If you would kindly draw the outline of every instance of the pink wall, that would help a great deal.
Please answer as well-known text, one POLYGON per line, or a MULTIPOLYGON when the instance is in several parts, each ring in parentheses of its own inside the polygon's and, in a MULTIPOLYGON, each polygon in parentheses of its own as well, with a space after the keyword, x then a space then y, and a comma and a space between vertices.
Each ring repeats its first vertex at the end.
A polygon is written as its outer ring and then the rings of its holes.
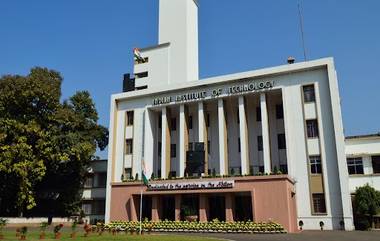
MULTIPOLYGON (((235 180, 235 188, 223 189, 190 190, 170 191, 146 191, 146 187, 144 187, 144 195, 160 195, 171 194, 200 193, 204 194, 211 193, 221 193, 250 192, 252 195, 252 208, 254 220, 258 222, 262 221, 267 222, 270 220, 280 223, 290 232, 298 232, 296 217, 297 217, 293 181, 286 175, 277 175, 275 176, 266 176, 244 177, 225 178, 222 180, 235 180)), ((137 216, 139 205, 138 201, 141 187, 141 183, 113 183, 111 193, 111 214, 110 212, 111 221, 116 220, 137 220, 137 216), (133 194, 135 198, 130 198, 133 194)), ((165 180, 165 182, 174 182, 172 183, 199 181, 200 179, 195 180, 165 180)), ((153 216, 157 216, 160 210, 152 210, 153 216)), ((217 181, 221 179, 205 179, 208 181, 217 181)), ((159 199, 157 203, 159 207, 159 199)), ((227 219, 231 219, 230 215, 227 219)), ((200 181, 205 181, 204 179, 200 181)))

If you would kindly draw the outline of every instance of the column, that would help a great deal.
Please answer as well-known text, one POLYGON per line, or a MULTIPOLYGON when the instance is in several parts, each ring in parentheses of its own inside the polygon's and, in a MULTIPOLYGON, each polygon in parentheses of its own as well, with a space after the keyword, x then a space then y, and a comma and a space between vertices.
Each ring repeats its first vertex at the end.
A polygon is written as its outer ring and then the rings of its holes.
POLYGON ((162 117, 161 115, 162 121, 162 142, 161 149, 162 147, 161 154, 161 178, 167 178, 169 174, 170 170, 170 143, 171 145, 170 138, 170 115, 169 111, 167 107, 163 107, 162 110, 162 117))
POLYGON ((245 108, 245 105, 244 96, 239 96, 238 102, 239 110, 239 121, 240 141, 240 145, 241 153, 240 151, 241 159, 241 174, 244 175, 249 174, 249 162, 248 137, 247 120, 245 108))
POLYGON ((206 194, 199 194, 199 221, 202 222, 207 222, 208 218, 207 219, 208 207, 207 198, 206 194))
POLYGON ((175 195, 175 221, 180 221, 181 217, 180 218, 181 206, 181 195, 179 194, 177 195, 175 195))
POLYGON ((159 202, 158 197, 159 196, 156 195, 152 196, 152 221, 158 221, 159 219, 159 202))
POLYGON ((267 107, 266 94, 261 92, 260 97, 261 118, 262 130, 263 151, 264 171, 266 173, 271 173, 271 164, 270 145, 270 138, 269 125, 269 121, 267 107))
POLYGON ((134 197, 132 196, 134 195, 131 195, 129 200, 130 202, 130 220, 128 221, 137 221, 138 219, 138 213, 136 212, 136 208, 138 208, 138 205, 134 197))
POLYGON ((184 173, 186 165, 186 153, 188 150, 188 133, 189 133, 187 120, 188 118, 188 112, 184 104, 180 104, 180 124, 179 133, 180 131, 179 140, 179 146, 180 144, 179 152, 180 150, 179 157, 179 177, 184 177, 184 173))
POLYGON ((205 106, 203 102, 198 102, 198 132, 199 142, 203 142, 204 144, 205 157, 204 158, 204 171, 205 175, 208 175, 208 140, 207 129, 204 112, 205 106))
POLYGON ((228 157, 227 136, 227 129, 224 108, 224 103, 223 99, 218 99, 218 117, 219 137, 219 169, 220 167, 219 174, 222 175, 227 175, 228 173, 228 157))
POLYGON ((154 148, 152 147, 156 146, 154 131, 154 127, 156 122, 154 112, 148 109, 146 109, 145 114, 144 146, 144 154, 143 159, 145 166, 145 173, 148 180, 151 176, 153 171, 154 153, 154 148))
POLYGON ((230 193, 226 193, 225 196, 225 214, 226 222, 232 222, 234 221, 233 214, 233 195, 230 193))

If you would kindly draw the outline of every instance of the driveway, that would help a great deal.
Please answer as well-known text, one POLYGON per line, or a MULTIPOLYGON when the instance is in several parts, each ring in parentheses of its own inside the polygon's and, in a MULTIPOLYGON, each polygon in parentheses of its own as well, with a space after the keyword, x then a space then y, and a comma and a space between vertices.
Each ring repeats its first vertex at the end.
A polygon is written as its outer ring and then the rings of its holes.
MULTIPOLYGON (((380 241, 380 231, 317 231, 305 231, 295 234, 203 234, 202 236, 212 237, 229 240, 242 241, 380 241)), ((193 234, 191 235, 197 236, 197 234, 193 234)))

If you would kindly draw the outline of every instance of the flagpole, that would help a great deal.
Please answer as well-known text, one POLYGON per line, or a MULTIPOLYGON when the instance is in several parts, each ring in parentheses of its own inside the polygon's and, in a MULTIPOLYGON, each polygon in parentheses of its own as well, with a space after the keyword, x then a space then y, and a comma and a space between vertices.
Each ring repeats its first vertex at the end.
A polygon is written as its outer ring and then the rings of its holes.
POLYGON ((140 218, 139 216, 140 222, 140 236, 142 232, 142 205, 143 201, 142 203, 143 195, 143 179, 142 181, 140 193, 140 218))

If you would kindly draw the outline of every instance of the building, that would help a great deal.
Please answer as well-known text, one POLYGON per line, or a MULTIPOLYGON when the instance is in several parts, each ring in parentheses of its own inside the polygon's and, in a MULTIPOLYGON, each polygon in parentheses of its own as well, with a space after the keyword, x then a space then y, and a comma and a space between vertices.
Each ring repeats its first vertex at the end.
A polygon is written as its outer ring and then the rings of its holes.
POLYGON ((354 229, 345 148, 338 84, 333 59, 327 58, 257 70, 203 79, 198 78, 198 50, 197 17, 198 3, 194 0, 159 0, 159 45, 135 51, 134 75, 124 75, 124 92, 112 95, 111 100, 106 205, 105 222, 116 220, 137 220, 139 216, 140 190, 144 189, 142 215, 152 220, 167 219, 177 220, 185 218, 187 212, 196 215, 198 220, 205 221, 216 218, 227 221, 246 220, 265 221, 272 220, 283 224, 289 232, 295 232, 302 220, 304 229, 320 229, 320 224, 324 224, 324 229, 354 229), (152 179, 148 187, 142 186, 140 182, 131 181, 133 177, 141 178, 141 169, 144 169, 147 177, 152 179))
MULTIPOLYGON (((346 137, 346 147, 347 163, 349 175, 349 189, 353 199, 354 197, 356 188, 363 186, 368 184, 380 192, 380 133, 376 134, 365 135, 357 136, 352 136, 346 137)), ((374 222, 376 228, 380 228, 380 212, 375 218, 374 222)))
POLYGON ((87 177, 84 184, 84 188, 82 196, 82 209, 84 213, 86 220, 90 223, 95 223, 98 221, 104 221, 105 209, 106 188, 107 168, 107 160, 92 160, 89 169, 88 167, 87 177))

